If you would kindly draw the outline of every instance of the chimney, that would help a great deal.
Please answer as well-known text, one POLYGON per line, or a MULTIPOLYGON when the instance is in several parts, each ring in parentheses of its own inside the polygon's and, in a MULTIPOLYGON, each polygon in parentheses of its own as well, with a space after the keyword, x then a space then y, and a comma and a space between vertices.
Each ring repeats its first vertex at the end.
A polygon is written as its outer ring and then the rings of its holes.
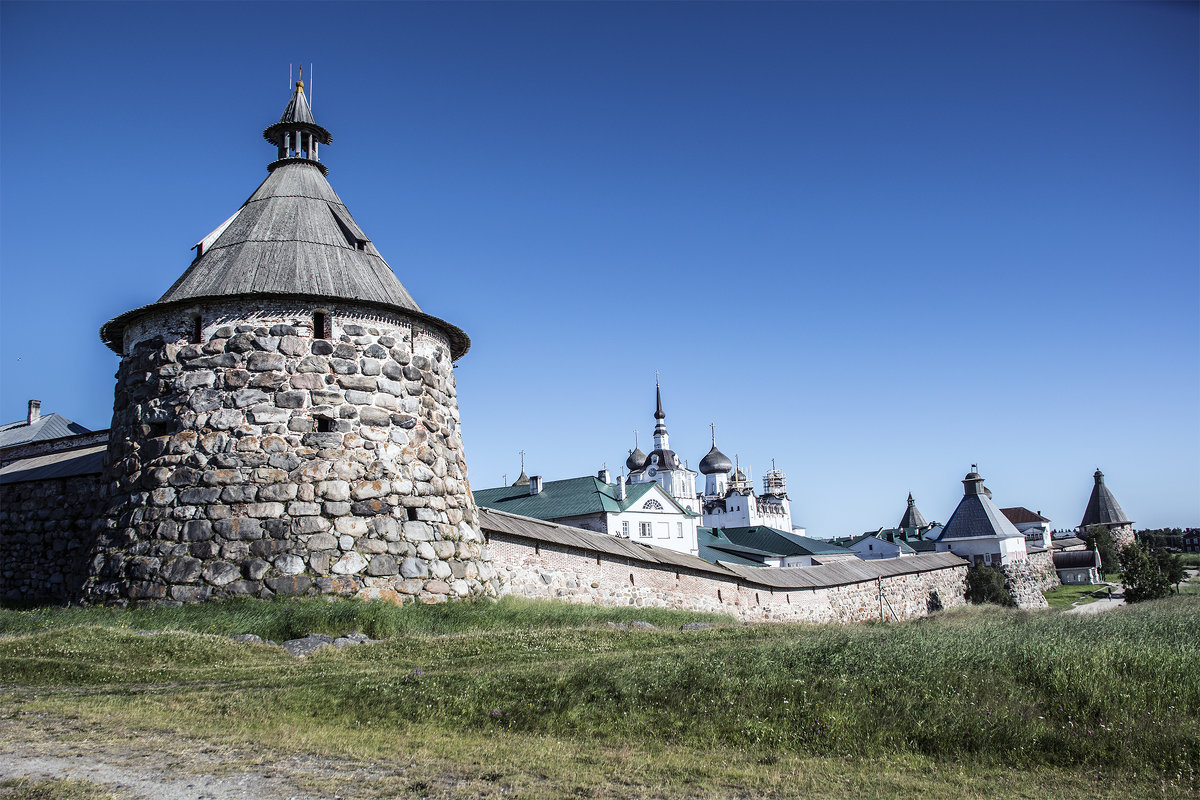
POLYGON ((31 425, 39 420, 40 417, 41 401, 37 400, 29 400, 28 404, 27 423, 31 425))
POLYGON ((626 500, 626 483, 624 478, 623 478, 617 482, 617 499, 622 502, 626 500))
POLYGON ((542 476, 536 475, 529 478, 529 495, 538 495, 542 489, 542 476))
POLYGON ((610 473, 607 468, 603 468, 597 472, 597 477, 602 483, 607 484, 611 483, 610 477, 610 473))

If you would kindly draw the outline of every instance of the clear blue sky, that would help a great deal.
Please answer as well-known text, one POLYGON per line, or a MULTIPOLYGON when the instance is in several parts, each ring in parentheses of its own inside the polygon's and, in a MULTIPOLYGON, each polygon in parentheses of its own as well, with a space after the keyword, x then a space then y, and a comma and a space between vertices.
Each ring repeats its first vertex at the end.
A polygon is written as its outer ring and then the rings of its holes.
POLYGON ((636 427, 649 441, 655 370, 660 370, 673 448, 695 466, 716 422, 720 447, 762 476, 773 457, 788 474, 795 521, 823 537, 896 524, 911 490, 926 518, 945 521, 961 494, 960 479, 976 461, 1000 505, 1026 505, 1065 527, 1079 523, 1098 465, 1125 509, 1142 526, 1200 525, 1200 190, 1196 3, 248 3, 6 3, 0 4, 0 421, 23 418, 27 398, 97 429, 109 425, 116 357, 98 342, 97 328, 115 314, 157 299, 190 262, 190 247, 232 213, 260 183, 273 152, 260 135, 288 102, 288 63, 315 63, 314 115, 335 137, 321 152, 334 187, 423 308, 466 329, 475 343, 457 371, 471 482, 481 489, 517 473, 522 448, 530 471, 555 480, 622 464, 636 427))

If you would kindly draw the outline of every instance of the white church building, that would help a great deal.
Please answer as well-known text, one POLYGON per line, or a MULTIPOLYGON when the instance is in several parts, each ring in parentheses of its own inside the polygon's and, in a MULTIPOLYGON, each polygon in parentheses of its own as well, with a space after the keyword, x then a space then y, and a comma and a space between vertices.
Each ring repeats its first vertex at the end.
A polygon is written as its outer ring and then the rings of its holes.
POLYGON ((635 445, 626 459, 630 485, 655 481, 682 506, 700 515, 702 526, 712 528, 743 528, 763 526, 787 532, 794 532, 784 472, 773 467, 764 478, 762 496, 755 494, 752 479, 716 447, 714 427, 711 450, 699 462, 699 473, 705 476, 704 492, 698 492, 696 485, 697 472, 688 468, 670 448, 660 387, 656 385, 654 448, 648 456, 635 445))

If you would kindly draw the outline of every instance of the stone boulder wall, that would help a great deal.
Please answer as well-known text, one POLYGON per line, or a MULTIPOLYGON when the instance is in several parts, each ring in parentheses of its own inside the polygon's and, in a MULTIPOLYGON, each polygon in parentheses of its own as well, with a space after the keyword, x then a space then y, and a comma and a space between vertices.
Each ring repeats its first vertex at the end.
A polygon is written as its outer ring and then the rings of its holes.
POLYGON ((1049 591, 1062 585, 1053 564, 1053 553, 1049 550, 1038 553, 1029 553, 1028 562, 1039 592, 1049 591))
POLYGON ((76 598, 88 574, 89 555, 93 537, 93 523, 102 507, 100 474, 12 483, 0 486, 0 600, 11 603, 34 602, 64 602, 76 598))
POLYGON ((1005 587, 1020 608, 1033 609, 1048 608, 1049 605, 1042 593, 1041 587, 1045 579, 1037 564, 1026 561, 1022 561, 998 567, 1005 577, 1005 587))
POLYGON ((229 303, 218 314, 199 309, 204 326, 201 343, 185 343, 192 318, 180 313, 147 318, 126 330, 125 353, 117 377, 109 460, 107 508, 101 521, 83 597, 90 602, 191 601, 234 595, 354 594, 438 602, 452 597, 497 596, 500 586, 478 524, 466 474, 449 344, 443 333, 400 315, 338 305, 327 309, 335 321, 332 339, 313 338, 312 309, 264 303, 229 303))

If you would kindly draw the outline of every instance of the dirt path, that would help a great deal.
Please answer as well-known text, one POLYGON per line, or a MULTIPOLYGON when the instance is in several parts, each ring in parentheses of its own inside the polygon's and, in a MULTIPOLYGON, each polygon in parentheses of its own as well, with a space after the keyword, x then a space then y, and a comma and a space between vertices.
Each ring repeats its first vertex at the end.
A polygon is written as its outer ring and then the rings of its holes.
POLYGON ((121 798, 152 800, 290 800, 315 796, 301 792, 286 779, 267 777, 257 771, 252 772, 227 771, 220 754, 196 752, 181 759, 176 753, 161 754, 141 746, 119 747, 108 745, 98 746, 85 739, 76 743, 59 741, 7 719, 0 721, 0 778, 71 778, 101 784, 121 798))

